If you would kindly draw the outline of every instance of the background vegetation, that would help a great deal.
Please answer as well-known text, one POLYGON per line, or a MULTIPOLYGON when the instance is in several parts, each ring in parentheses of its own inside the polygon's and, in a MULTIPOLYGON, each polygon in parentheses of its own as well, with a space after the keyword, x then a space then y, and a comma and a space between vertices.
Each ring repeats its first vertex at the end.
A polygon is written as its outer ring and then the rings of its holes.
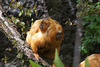
MULTIPOLYGON (((58 0, 60 1, 52 0, 48 1, 50 0, 44 2, 44 0, 3 0, 2 3, 2 5, 4 9, 6 14, 4 14, 4 16, 9 18, 9 22, 10 21, 16 25, 14 25, 20 33, 23 40, 25 40, 26 34, 27 30, 28 31, 35 20, 43 18, 43 15, 46 15, 46 13, 49 13, 52 18, 56 20, 63 26, 64 34, 64 39, 61 48, 60 54, 60 58, 66 63, 67 67, 72 67, 73 56, 75 38, 78 35, 75 35, 76 31, 76 29, 77 23, 74 22, 70 22, 72 21, 76 18, 83 18, 82 24, 83 28, 83 36, 81 40, 82 40, 82 46, 80 48, 82 55, 82 59, 86 58, 86 56, 95 53, 100 53, 100 19, 100 4, 99 0, 78 0, 74 1, 70 0, 62 0, 64 1, 58 0), (81 8, 81 9, 79 12, 78 9, 81 8), (66 22, 67 20, 67 24, 65 24, 66 22), (73 5, 74 3, 74 7, 73 5), (73 24, 75 23, 75 25, 73 24)), ((4 61, 4 63, 7 63, 9 59, 12 59, 11 56, 12 55, 14 56, 12 57, 18 57, 20 56, 22 60, 21 61, 21 65, 24 66, 25 61, 28 61, 24 55, 19 53, 8 40, 8 39, 3 37, 6 36, 2 33, 0 33, 0 35, 2 34, 3 36, 0 36, 1 39, 0 44, 5 43, 6 43, 6 47, 5 45, 0 45, 0 47, 5 47, 0 50, 2 54, 0 54, 0 57, 1 61, 4 61), (12 53, 14 53, 9 56, 9 52, 12 53), (10 46, 7 45, 9 44, 10 46), (5 52, 2 52, 3 51, 5 52), (26 60, 23 60, 24 59, 26 60)), ((12 43, 15 44, 15 42, 12 43)))
POLYGON ((82 17, 83 19, 82 26, 83 24, 83 32, 82 45, 81 50, 83 55, 85 53, 89 55, 90 53, 91 55, 91 51, 94 52, 98 51, 94 48, 97 46, 94 46, 100 44, 100 2, 96 2, 92 0, 88 0, 82 1, 84 0, 78 0, 77 3, 78 1, 77 7, 78 9, 81 5, 82 9, 79 13, 78 11, 76 15, 78 17, 82 17))

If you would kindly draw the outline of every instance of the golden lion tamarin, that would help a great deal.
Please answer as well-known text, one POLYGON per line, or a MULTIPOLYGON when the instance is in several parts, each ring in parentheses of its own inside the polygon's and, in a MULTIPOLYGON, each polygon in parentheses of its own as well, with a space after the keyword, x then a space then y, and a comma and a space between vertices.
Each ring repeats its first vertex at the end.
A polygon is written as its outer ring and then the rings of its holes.
POLYGON ((60 48, 60 45, 62 41, 63 37, 63 33, 62 26, 56 21, 50 18, 46 19, 41 19, 34 22, 30 30, 27 34, 26 40, 29 45, 29 47, 30 45, 34 53, 35 57, 35 58, 39 58, 39 54, 40 54, 45 57, 49 58, 54 59, 55 52, 55 48, 57 48, 59 53, 60 48))
POLYGON ((43 32, 45 32, 49 25, 50 25, 48 21, 45 19, 46 20, 40 19, 42 20, 36 20, 32 26, 31 27, 30 31, 26 33, 28 34, 27 35, 26 40, 29 46, 30 46, 31 42, 31 39, 33 35, 40 31, 43 32), (43 27, 43 28, 42 29, 42 27, 43 27))
MULTIPOLYGON (((100 67, 100 54, 93 54, 87 57, 89 63, 89 67, 100 67)), ((79 67, 85 67, 85 59, 84 61, 80 63, 79 67)))

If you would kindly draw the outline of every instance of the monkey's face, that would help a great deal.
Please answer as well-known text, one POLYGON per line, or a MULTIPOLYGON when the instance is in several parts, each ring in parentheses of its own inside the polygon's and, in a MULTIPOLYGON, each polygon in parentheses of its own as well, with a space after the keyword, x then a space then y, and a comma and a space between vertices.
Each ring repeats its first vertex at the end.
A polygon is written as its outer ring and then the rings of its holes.
POLYGON ((56 28, 56 33, 55 37, 56 35, 56 40, 58 40, 58 41, 63 39, 63 31, 61 25, 57 25, 56 28))
POLYGON ((62 31, 59 30, 56 34, 56 40, 58 40, 62 38, 62 31))
POLYGON ((53 41, 62 41, 63 37, 63 32, 62 28, 60 24, 58 24, 54 25, 56 24, 49 26, 48 30, 47 34, 48 32, 48 37, 50 37, 50 40, 53 41))

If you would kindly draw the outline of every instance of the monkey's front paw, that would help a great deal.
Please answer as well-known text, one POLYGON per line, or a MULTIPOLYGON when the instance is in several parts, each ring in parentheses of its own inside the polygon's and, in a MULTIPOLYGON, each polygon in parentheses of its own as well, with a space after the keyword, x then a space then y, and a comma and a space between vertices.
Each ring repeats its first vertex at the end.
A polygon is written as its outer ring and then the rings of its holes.
POLYGON ((35 60, 39 60, 39 56, 38 53, 34 53, 35 59, 35 60))

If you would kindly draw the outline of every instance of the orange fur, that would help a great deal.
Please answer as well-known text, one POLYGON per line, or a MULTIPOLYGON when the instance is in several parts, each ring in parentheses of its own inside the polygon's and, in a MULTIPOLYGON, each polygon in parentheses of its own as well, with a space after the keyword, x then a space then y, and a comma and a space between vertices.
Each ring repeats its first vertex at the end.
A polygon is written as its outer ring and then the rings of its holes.
POLYGON ((29 46, 31 45, 31 40, 33 35, 40 31, 44 33, 47 29, 50 24, 45 18, 44 20, 42 19, 38 20, 37 19, 31 27, 30 31, 26 33, 28 34, 27 35, 26 40, 29 46), (43 29, 42 31, 39 27, 42 21, 43 21, 43 29))
MULTIPOLYGON (((93 54, 87 57, 87 58, 89 62, 89 67, 100 67, 100 54, 93 54)), ((85 67, 85 59, 84 61, 80 63, 79 67, 85 67)))
POLYGON ((47 19, 43 19, 35 21, 30 30, 27 34, 26 40, 29 45, 29 47, 30 45, 32 49, 35 54, 35 58, 39 58, 39 54, 40 54, 45 57, 49 58, 54 59, 55 52, 55 48, 57 48, 59 52, 60 48, 60 45, 62 41, 63 37, 63 33, 62 26, 56 21, 50 18, 49 17, 47 21, 47 19))

